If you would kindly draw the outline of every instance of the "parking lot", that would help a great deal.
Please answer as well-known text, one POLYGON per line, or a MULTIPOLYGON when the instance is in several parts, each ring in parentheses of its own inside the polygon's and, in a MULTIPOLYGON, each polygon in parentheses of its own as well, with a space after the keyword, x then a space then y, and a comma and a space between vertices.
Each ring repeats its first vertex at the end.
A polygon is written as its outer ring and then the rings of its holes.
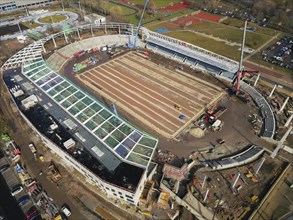
POLYGON ((269 46, 266 50, 262 51, 262 58, 263 60, 279 66, 284 67, 288 69, 293 69, 293 38, 288 36, 284 36, 284 37, 274 43, 273 45, 269 46))

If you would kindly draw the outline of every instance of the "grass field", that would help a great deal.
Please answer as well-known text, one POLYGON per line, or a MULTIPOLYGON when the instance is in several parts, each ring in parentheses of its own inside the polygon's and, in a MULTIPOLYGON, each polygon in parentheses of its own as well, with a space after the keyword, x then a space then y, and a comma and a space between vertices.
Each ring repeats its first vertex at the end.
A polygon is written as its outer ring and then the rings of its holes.
MULTIPOLYGON (((260 34, 264 34, 266 35, 273 36, 280 32, 279 31, 264 27, 260 27, 260 26, 254 23, 249 22, 248 25, 248 27, 256 27, 257 29, 256 33, 260 34)), ((239 28, 239 27, 244 26, 244 22, 241 20, 233 18, 227 18, 226 20, 222 22, 223 24, 239 28)))
MULTIPOLYGON (((129 8, 120 6, 112 3, 110 1, 109 3, 109 10, 112 11, 111 9, 114 7, 119 7, 121 10, 122 15, 126 15, 130 14, 134 12, 134 10, 129 8)), ((136 8, 135 6, 131 6, 131 7, 135 7, 136 8)))
MULTIPOLYGON (((172 3, 174 4, 182 2, 179 0, 155 0, 155 7, 158 8, 170 5, 172 3)), ((145 1, 146 0, 129 0, 129 2, 137 4, 144 5, 145 1)))
POLYGON ((221 55, 228 57, 235 60, 239 60, 240 56, 240 53, 237 46, 230 46, 222 42, 207 38, 191 32, 187 31, 181 31, 177 32, 170 32, 165 35, 167 35, 190 43, 203 48, 207 50, 209 50, 221 55))
MULTIPOLYGON (((242 42, 242 38, 243 30, 240 29, 233 26, 224 25, 224 24, 205 21, 203 23, 199 24, 193 24, 189 26, 185 27, 178 26, 176 27, 165 27, 163 23, 155 25, 152 25, 150 28, 153 30, 164 27, 171 31, 184 30, 195 30, 199 32, 219 38, 226 41, 240 43, 242 42)), ((269 35, 256 32, 247 32, 246 37, 246 46, 250 47, 254 49, 258 48, 259 47, 264 43, 270 40, 272 36, 270 35, 271 31, 270 33, 269 31, 269 35)))
MULTIPOLYGON (((228 27, 223 27, 223 28, 207 30, 202 31, 206 34, 213 35, 214 37, 218 37, 221 39, 227 40, 232 42, 241 43, 242 41, 243 30, 239 29, 236 29, 228 27)), ((262 45, 264 43, 270 40, 271 38, 271 36, 260 34, 253 32, 247 32, 246 35, 246 46, 250 47, 251 48, 256 49, 262 45)))
POLYGON ((45 23, 56 23, 67 19, 67 16, 63 15, 55 15, 51 16, 47 16, 40 19, 39 20, 40 22, 45 23))
POLYGON ((33 22, 23 22, 19 23, 22 24, 30 29, 32 29, 40 26, 41 25, 34 23, 36 22, 31 21, 33 22))

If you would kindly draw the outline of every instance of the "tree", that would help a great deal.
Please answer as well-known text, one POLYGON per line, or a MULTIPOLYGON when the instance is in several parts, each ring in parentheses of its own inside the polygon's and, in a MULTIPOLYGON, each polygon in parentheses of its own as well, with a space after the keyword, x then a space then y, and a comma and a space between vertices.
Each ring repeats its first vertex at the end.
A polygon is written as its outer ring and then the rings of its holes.
POLYGON ((121 20, 122 16, 122 8, 120 6, 117 5, 113 6, 110 10, 111 17, 112 17, 114 21, 117 21, 121 20))
POLYGON ((155 4, 154 0, 150 0, 147 5, 147 8, 146 9, 148 13, 154 15, 155 11, 156 11, 155 4))
POLYGON ((100 0, 99 2, 99 6, 98 6, 102 13, 105 15, 107 14, 108 4, 109 6, 109 1, 107 0, 100 0))

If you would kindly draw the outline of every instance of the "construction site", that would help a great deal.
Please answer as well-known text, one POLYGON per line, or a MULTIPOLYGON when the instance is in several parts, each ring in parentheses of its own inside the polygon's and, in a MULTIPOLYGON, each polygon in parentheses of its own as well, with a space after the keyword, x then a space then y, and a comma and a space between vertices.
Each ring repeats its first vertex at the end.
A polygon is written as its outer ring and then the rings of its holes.
MULTIPOLYGON (((255 154, 248 145, 264 132, 262 118, 252 97, 245 91, 240 91, 240 83, 230 90, 229 85, 221 82, 210 76, 196 71, 188 66, 177 68, 180 64, 148 51, 138 50, 134 51, 122 48, 110 47, 111 56, 108 51, 97 51, 98 64, 72 74, 71 67, 78 60, 87 59, 87 56, 70 59, 68 63, 62 68, 64 75, 105 103, 109 108, 113 108, 113 102, 117 106, 114 111, 138 126, 148 125, 150 133, 158 133, 160 137, 160 150, 155 160, 161 167, 163 176, 159 175, 155 181, 147 182, 141 198, 140 212, 145 216, 163 216, 173 219, 179 212, 178 197, 192 207, 191 201, 196 201, 213 210, 214 219, 245 219, 253 213, 255 209, 282 172, 289 165, 285 161, 271 158, 269 154, 261 146, 255 154), (192 89, 190 80, 186 93, 191 97, 187 97, 185 103, 182 95, 174 94, 175 88, 169 91, 159 91, 161 87, 154 91, 147 86, 153 84, 160 84, 164 88, 178 85, 179 92, 184 92, 184 86, 177 83, 191 79, 209 86, 208 92, 216 91, 218 95, 217 99, 211 100, 209 95, 203 99, 208 100, 210 104, 204 103, 201 110, 196 115, 188 114, 188 110, 196 113, 194 106, 202 103, 195 98, 204 93, 192 89), (178 127, 171 132, 157 125, 160 129, 153 129, 157 122, 164 124, 163 117, 165 113, 156 112, 155 115, 160 115, 161 121, 157 120, 153 117, 145 117, 150 109, 154 112, 158 111, 155 105, 157 101, 160 107, 159 111, 170 111, 169 116, 173 115, 183 128, 176 136, 171 136, 177 131, 178 127), (232 163, 237 161, 242 156, 245 162, 230 168, 216 168, 215 170, 202 167, 205 161, 221 160, 223 158, 232 163), (215 143, 210 146, 201 147, 198 141, 202 142, 205 138, 215 143), (238 138, 239 133, 256 136, 250 140, 238 138), (233 135, 231 120, 242 130, 233 135), (166 98, 170 95, 168 102, 158 101, 159 94, 163 94, 166 98), (141 97, 141 110, 131 108, 136 105, 141 97), (170 145, 182 152, 173 154, 170 145), (178 118, 182 113, 188 120, 178 118), (238 95, 233 95, 233 90, 239 90, 238 95), (247 161, 252 155, 257 155, 254 159, 247 161), (144 112, 139 116, 132 112, 144 112), (180 159, 181 155, 189 159, 185 160, 180 159), (148 104, 147 98, 155 102, 148 104), (155 69, 158 75, 151 75, 155 69), (239 118, 239 114, 243 115, 243 119, 239 118), (198 148, 190 148, 190 144, 198 148), (155 78, 154 82, 147 81, 155 78), (128 87, 131 92, 127 94, 128 87)), ((247 82, 255 82, 257 70, 240 76, 247 82)), ((170 119, 166 116, 167 124, 170 119)), ((265 141, 260 142, 266 146, 265 141)))
MULTIPOLYGON (((184 219, 249 219, 257 219, 258 211, 271 193, 272 189, 280 182, 289 168, 292 149, 290 143, 292 112, 292 101, 275 91, 276 86, 271 90, 258 83, 259 77, 257 70, 247 70, 242 67, 242 56, 237 70, 236 62, 206 53, 197 60, 192 56, 186 55, 191 45, 160 36, 150 31, 136 43, 137 32, 132 43, 129 36, 121 34, 121 29, 131 29, 112 25, 99 27, 93 32, 93 27, 77 29, 75 34, 68 36, 64 33, 46 38, 47 42, 33 45, 41 56, 26 60, 21 73, 13 59, 5 65, 5 82, 12 96, 28 119, 41 127, 43 133, 53 140, 57 147, 49 145, 59 153, 64 154, 63 159, 76 168, 82 167, 79 171, 95 184, 110 198, 114 198, 116 204, 129 203, 137 207, 136 211, 142 218, 175 219, 179 216, 184 219), (151 178, 144 178, 146 183, 139 199, 135 198, 144 168, 150 169, 156 166, 156 174, 151 178), (116 166, 108 176, 106 166, 115 166, 102 156, 110 152, 112 157, 128 163, 129 167, 123 164, 115 172, 116 166), (102 142, 100 147, 83 144, 90 135, 94 135, 91 143, 102 142), (36 95, 29 93, 34 90, 28 86, 31 80, 39 90, 36 95), (46 128, 39 125, 42 117, 46 117, 46 128), (34 118, 34 108, 43 113, 34 118), (31 96, 24 97, 20 90, 27 92, 31 96), (125 197, 119 190, 125 187, 125 197), (27 75, 24 81, 20 74, 27 75), (111 190, 108 185, 116 185, 111 190), (137 174, 134 181, 130 179, 137 174), (96 176, 92 178, 93 170, 96 176), (136 163, 137 168, 131 167, 136 163), (117 188, 120 198, 116 193, 117 188)), ((45 172, 48 180, 57 184, 63 179, 56 164, 52 161, 46 170, 41 171, 39 175, 45 172)), ((292 186, 292 178, 287 178, 288 184, 284 188, 292 186)))

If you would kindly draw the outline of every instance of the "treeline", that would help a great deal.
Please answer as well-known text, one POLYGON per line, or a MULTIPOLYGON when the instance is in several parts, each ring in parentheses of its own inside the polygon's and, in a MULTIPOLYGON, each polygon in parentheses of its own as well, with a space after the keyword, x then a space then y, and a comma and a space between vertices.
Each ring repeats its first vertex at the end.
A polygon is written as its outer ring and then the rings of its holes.
POLYGON ((280 29, 284 31, 292 32, 293 25, 292 21, 293 21, 293 0, 285 0, 281 1, 277 0, 220 0, 190 0, 192 8, 197 9, 204 9, 215 10, 221 13, 221 12, 225 13, 227 11, 231 10, 237 13, 247 13, 256 23, 260 24, 262 21, 267 20, 269 21, 268 25, 273 28, 280 29))

